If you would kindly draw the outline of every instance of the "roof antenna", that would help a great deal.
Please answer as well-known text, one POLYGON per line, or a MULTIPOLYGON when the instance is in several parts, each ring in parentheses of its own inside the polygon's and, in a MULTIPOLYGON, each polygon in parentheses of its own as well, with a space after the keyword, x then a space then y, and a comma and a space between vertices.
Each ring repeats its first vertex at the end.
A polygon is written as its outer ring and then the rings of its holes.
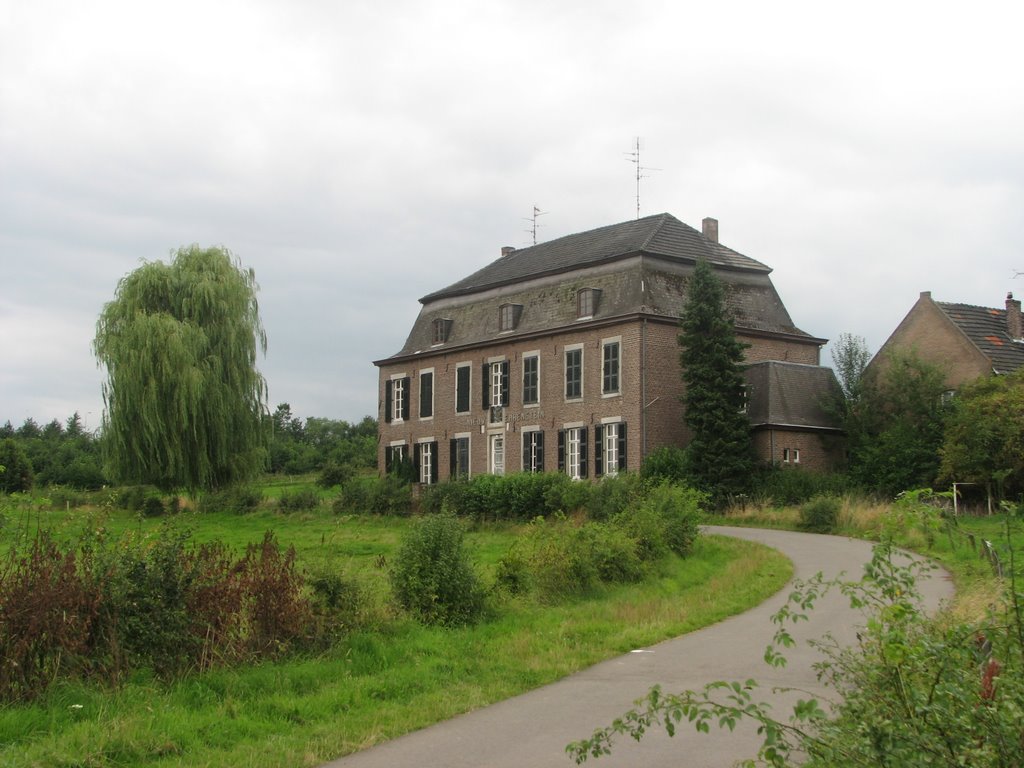
POLYGON ((531 222, 531 228, 526 230, 528 232, 532 234, 532 244, 537 245, 537 218, 542 215, 546 215, 548 212, 541 211, 538 206, 534 205, 533 210, 532 217, 525 218, 524 220, 531 222))
POLYGON ((648 177, 641 172, 646 171, 660 171, 660 168, 647 167, 640 165, 640 151, 642 147, 642 142, 641 137, 635 137, 634 151, 623 153, 627 155, 627 161, 635 164, 636 168, 635 179, 636 177, 636 218, 640 219, 640 179, 648 177))

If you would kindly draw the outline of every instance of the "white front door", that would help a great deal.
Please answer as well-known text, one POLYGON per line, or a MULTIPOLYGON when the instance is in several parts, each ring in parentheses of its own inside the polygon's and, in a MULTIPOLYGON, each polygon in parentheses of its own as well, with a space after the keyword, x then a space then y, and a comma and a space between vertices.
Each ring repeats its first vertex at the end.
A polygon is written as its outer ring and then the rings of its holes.
POLYGON ((490 436, 489 453, 490 473, 496 475, 504 475, 505 471, 504 436, 503 433, 490 436))

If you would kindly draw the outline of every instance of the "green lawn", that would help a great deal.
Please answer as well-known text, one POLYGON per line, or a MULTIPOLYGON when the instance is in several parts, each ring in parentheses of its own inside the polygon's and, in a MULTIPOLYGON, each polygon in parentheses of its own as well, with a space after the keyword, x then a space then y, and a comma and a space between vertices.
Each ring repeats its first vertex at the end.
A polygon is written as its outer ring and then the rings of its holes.
MULTIPOLYGON (((780 588, 791 576, 791 565, 780 554, 751 543, 717 537, 701 538, 691 558, 668 560, 646 583, 612 588, 557 606, 506 598, 496 603, 490 619, 476 626, 452 630, 428 628, 394 615, 350 636, 323 655, 197 675, 169 684, 139 674, 115 691, 62 682, 35 704, 0 708, 0 764, 7 766, 277 766, 312 765, 547 683, 609 657, 699 628, 757 604, 780 588)), ((335 515, 325 509, 286 516, 264 510, 249 515, 185 514, 176 523, 190 525, 197 541, 220 539, 239 549, 273 529, 282 543, 295 546, 303 568, 329 567, 359 573, 386 591, 386 565, 409 520, 335 515)), ((121 513, 96 514, 66 511, 40 512, 6 528, 2 536, 12 536, 17 526, 52 525, 69 535, 86 524, 145 534, 163 522, 121 513)), ((466 540, 484 578, 517 534, 514 525, 471 530, 466 540)))

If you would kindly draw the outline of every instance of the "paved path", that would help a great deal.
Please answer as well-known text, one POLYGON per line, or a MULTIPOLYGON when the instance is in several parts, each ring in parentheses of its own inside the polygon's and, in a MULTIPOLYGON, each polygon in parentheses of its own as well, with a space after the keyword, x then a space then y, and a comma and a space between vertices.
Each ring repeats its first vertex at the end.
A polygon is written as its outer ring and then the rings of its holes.
MULTIPOLYGON (((789 591, 785 589, 761 605, 745 613, 699 631, 607 661, 555 683, 329 763, 325 768, 528 768, 569 767, 575 765, 564 751, 567 743, 587 737, 598 727, 607 726, 658 682, 668 691, 695 689, 712 680, 758 680, 767 692, 774 684, 821 692, 810 665, 818 656, 802 642, 786 653, 789 663, 782 671, 768 668, 761 656, 775 629, 768 618, 783 604, 789 591)), ((640 742, 621 737, 610 756, 586 762, 596 768, 721 767, 754 755, 759 743, 753 728, 697 734, 687 726, 670 739, 662 731, 653 731, 640 742)), ((779 550, 793 561, 796 578, 809 578, 820 571, 829 576, 859 577, 870 556, 870 543, 831 536, 765 530, 721 527, 710 532, 758 541, 779 550)), ((817 604, 810 622, 800 622, 798 639, 831 633, 839 642, 853 642, 858 617, 839 594, 831 594, 817 604)), ((953 595, 952 583, 944 572, 936 572, 920 585, 929 609, 953 595)), ((775 707, 780 715, 786 711, 781 700, 775 707)))

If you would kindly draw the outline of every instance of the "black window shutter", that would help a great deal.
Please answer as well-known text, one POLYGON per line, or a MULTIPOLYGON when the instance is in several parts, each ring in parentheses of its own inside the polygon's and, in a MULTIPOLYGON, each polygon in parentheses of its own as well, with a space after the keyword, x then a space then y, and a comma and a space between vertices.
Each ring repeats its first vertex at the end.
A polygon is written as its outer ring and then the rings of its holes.
POLYGON ((457 440, 453 438, 448 442, 450 443, 449 458, 449 479, 456 479, 458 470, 457 461, 457 440))
POLYGON ((403 382, 401 404, 401 412, 403 420, 411 418, 410 408, 411 386, 411 377, 404 377, 403 382))
POLYGON ((500 404, 507 407, 510 402, 510 384, 509 369, 510 371, 509 361, 506 360, 501 363, 501 392, 502 400, 500 404))
POLYGON ((433 373, 424 373, 420 375, 420 405, 419 414, 421 418, 432 417, 432 404, 433 398, 432 393, 433 377, 433 373))
POLYGON ((466 412, 470 410, 471 395, 470 390, 471 368, 467 366, 457 368, 457 375, 456 411, 460 413, 466 412))
POLYGON ((490 365, 486 363, 482 365, 482 373, 481 377, 482 381, 482 409, 487 410, 490 406, 490 365))
POLYGON ((415 478, 415 482, 419 482, 421 477, 420 473, 421 459, 422 444, 416 443, 414 446, 413 459, 415 478))
POLYGON ((529 461, 530 455, 529 446, 532 435, 528 432, 521 432, 521 467, 523 471, 530 471, 529 461))
POLYGON ((390 423, 392 420, 392 409, 393 387, 393 381, 389 379, 385 383, 385 423, 390 423))
POLYGON ((558 430, 558 459, 557 468, 559 472, 565 472, 565 430, 558 430))
POLYGON ((580 477, 585 479, 588 475, 587 464, 587 453, 588 449, 587 442, 588 430, 583 426, 579 431, 580 447, 579 445, 580 463, 580 477))
POLYGON ((387 446, 385 449, 385 473, 390 474, 392 469, 393 459, 393 454, 394 450, 392 446, 387 446))
POLYGON ((626 423, 619 423, 618 446, 618 467, 619 471, 625 471, 627 467, 627 434, 626 423))
POLYGON ((430 476, 432 484, 437 484, 438 480, 438 466, 439 462, 438 443, 436 440, 431 443, 431 471, 430 476))
POLYGON ((595 477, 601 477, 604 471, 603 462, 604 458, 603 453, 603 446, 604 426, 599 424, 594 426, 595 444, 595 477))
POLYGON ((544 433, 540 431, 534 433, 536 437, 537 453, 537 471, 540 472, 544 471, 544 433))

